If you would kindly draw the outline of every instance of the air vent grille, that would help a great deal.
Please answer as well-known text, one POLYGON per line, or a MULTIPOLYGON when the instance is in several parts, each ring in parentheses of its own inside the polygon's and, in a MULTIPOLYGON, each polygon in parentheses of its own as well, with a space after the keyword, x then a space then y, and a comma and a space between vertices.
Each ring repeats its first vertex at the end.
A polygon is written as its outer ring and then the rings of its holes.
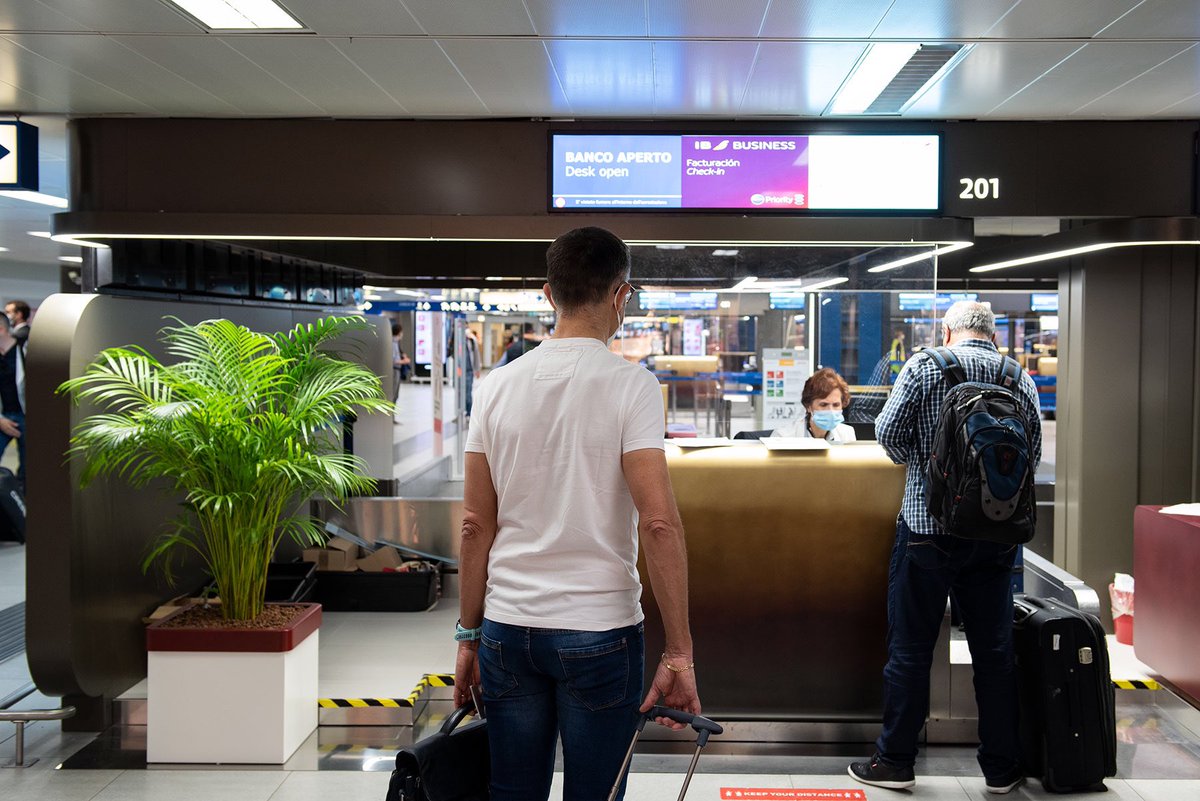
POLYGON ((899 114, 907 102, 939 71, 962 49, 963 45, 953 44, 941 44, 937 45, 922 45, 864 112, 866 114, 899 114))

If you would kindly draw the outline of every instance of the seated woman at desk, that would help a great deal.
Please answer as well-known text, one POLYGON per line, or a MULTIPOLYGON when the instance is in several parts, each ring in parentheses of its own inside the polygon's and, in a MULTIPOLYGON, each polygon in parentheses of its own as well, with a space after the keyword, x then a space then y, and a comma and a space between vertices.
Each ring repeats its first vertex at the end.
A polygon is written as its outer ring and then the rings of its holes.
POLYGON ((850 404, 849 388, 845 380, 832 368, 822 368, 809 377, 804 386, 801 397, 804 412, 798 419, 774 431, 772 437, 822 438, 829 442, 851 442, 856 440, 855 430, 843 421, 843 410, 850 404))

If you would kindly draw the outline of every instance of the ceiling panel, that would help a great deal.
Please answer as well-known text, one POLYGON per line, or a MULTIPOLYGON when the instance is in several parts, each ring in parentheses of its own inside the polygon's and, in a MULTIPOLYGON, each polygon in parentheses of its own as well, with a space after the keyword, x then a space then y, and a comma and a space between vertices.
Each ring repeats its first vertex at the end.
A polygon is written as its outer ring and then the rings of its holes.
POLYGON ((360 116, 383 115, 402 113, 403 108, 328 41, 316 38, 273 38, 269 36, 231 37, 226 40, 230 46, 329 115, 360 116))
POLYGON ((732 116, 738 114, 743 93, 754 62, 757 46, 754 42, 657 42, 653 44, 654 84, 654 111, 659 114, 732 116))
POLYGON ((765 12, 770 4, 770 0, 743 0, 735 5, 723 0, 649 0, 650 35, 667 37, 684 36, 700 37, 721 36, 751 37, 759 35, 765 12))
POLYGON ((1175 37, 1200 38, 1200 12, 1196 0, 1147 0, 1127 15, 1115 23, 1101 34, 1101 38, 1175 37))
POLYGON ((1166 113, 1172 116, 1181 115, 1178 107, 1166 110, 1186 100, 1200 90, 1200 46, 1194 45, 1171 59, 1120 87, 1079 108, 1075 113, 1090 116, 1126 116, 1132 112, 1145 116, 1166 113))
POLYGON ((488 0, 484 3, 477 0, 401 0, 426 33, 433 35, 530 35, 534 33, 533 24, 522 0, 488 0))
POLYGON ((229 114, 239 111, 216 94, 205 90, 123 46, 107 36, 47 35, 13 35, 6 38, 12 42, 44 58, 134 98, 156 112, 170 114, 229 114))
POLYGON ((1043 0, 1022 0, 1017 6, 985 34, 990 37, 1002 38, 1007 37, 1091 37, 1137 5, 1142 0, 1057 0, 1050 2, 1043 0))
MULTIPOLYGON (((43 98, 55 107, 39 106, 38 110, 77 113, 129 113, 152 114, 157 113, 153 107, 128 95, 19 46, 7 37, 0 37, 0 74, 7 82, 33 95, 43 98)), ((63 36, 63 38, 91 38, 63 36)))
POLYGON ((307 27, 322 35, 408 35, 421 33, 420 27, 412 16, 398 0, 343 0, 339 3, 328 0, 282 0, 287 9, 307 27))
POLYGON ((448 56, 486 106, 490 114, 498 116, 547 116, 571 113, 571 106, 560 84, 542 41, 532 40, 449 40, 440 42, 448 56))
POLYGON ((321 113, 321 109, 231 48, 218 36, 194 37, 160 37, 130 36, 113 38, 122 45, 157 63, 168 67, 190 81, 217 95, 244 114, 257 115, 280 115, 289 114, 307 116, 321 113))
POLYGON ((968 38, 981 36, 1000 20, 1019 0, 896 0, 874 33, 878 37, 920 38, 925 41, 935 41, 940 38, 968 38))
POLYGON ((427 40, 411 40, 399 42, 379 39, 356 39, 352 41, 340 40, 333 44, 370 76, 410 114, 440 116, 480 116, 486 113, 485 107, 436 42, 427 40))
POLYGON ((525 0, 538 34, 546 36, 621 36, 640 37, 647 36, 649 32, 645 0, 608 0, 601 6, 593 0, 525 0))
MULTIPOLYGON (((995 108, 990 115, 999 117, 1060 118, 1071 116, 1076 109, 1101 95, 1178 54, 1185 47, 1176 44, 1129 43, 1091 43, 1014 97, 995 108)), ((1155 109, 1129 108, 1127 116, 1139 116, 1143 113, 1152 113, 1155 109)))
POLYGON ((1200 92, 1198 92, 1181 101, 1163 109, 1157 115, 1173 119, 1200 117, 1200 92))
POLYGON ((609 116, 653 114, 655 99, 653 45, 646 41, 557 41, 547 42, 547 47, 573 112, 580 115, 609 116))
POLYGON ((773 115, 819 116, 865 48, 859 44, 805 44, 768 42, 761 45, 757 61, 741 107, 741 114, 762 116, 773 115))
MULTIPOLYGON (((71 20, 72 24, 91 31, 110 33, 197 33, 204 29, 167 4, 158 0, 141 0, 137 2, 116 2, 108 0, 16 0, 4 5, 17 5, 29 7, 39 5, 52 10, 71 20)), ((62 30, 62 28, 41 28, 38 30, 62 30)))
POLYGON ((865 37, 871 34, 892 5, 893 0, 842 0, 838 2, 772 2, 761 34, 768 37, 865 37))
POLYGON ((48 6, 33 0, 3 0, 0 4, 0 30, 9 31, 87 31, 87 25, 75 21, 48 6))
POLYGON ((906 117, 969 118, 982 117, 1079 49, 1081 45, 1072 43, 987 43, 974 45, 964 58, 905 111, 906 117))

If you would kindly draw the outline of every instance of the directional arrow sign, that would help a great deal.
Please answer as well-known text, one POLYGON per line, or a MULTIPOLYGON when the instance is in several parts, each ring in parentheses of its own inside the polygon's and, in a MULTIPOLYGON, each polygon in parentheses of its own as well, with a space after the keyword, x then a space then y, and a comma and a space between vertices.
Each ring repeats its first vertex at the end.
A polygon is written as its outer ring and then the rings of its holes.
POLYGON ((38 191, 37 137, 38 129, 30 124, 21 122, 6 121, 0 123, 0 190, 15 190, 38 191))

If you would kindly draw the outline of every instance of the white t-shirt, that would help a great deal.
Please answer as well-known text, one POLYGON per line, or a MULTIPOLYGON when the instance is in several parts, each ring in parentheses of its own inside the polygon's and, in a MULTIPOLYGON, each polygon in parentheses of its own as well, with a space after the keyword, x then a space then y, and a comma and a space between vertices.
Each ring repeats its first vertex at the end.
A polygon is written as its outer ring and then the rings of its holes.
POLYGON ((621 466, 621 454, 640 449, 664 449, 664 412, 658 380, 644 368, 627 362, 594 338, 549 339, 511 363, 495 370, 477 385, 466 451, 486 454, 498 499, 498 531, 489 557, 485 617, 496 622, 529 627, 602 631, 636 624, 642 620, 641 587, 637 571, 637 514, 621 466))

